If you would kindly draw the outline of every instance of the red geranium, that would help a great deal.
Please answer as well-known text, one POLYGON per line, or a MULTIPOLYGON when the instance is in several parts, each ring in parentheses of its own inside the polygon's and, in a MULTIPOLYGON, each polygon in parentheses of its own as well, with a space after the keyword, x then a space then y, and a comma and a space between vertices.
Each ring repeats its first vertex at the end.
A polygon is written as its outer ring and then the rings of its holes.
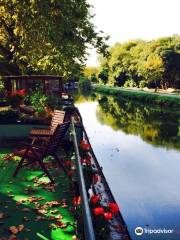
POLYGON ((86 164, 86 159, 81 159, 81 164, 86 164))
POLYGON ((93 183, 96 184, 99 180, 100 182, 100 176, 98 174, 94 174, 93 177, 93 183))
POLYGON ((26 89, 20 89, 22 90, 18 90, 17 89, 16 94, 22 97, 24 97, 26 93, 25 90, 26 89))
POLYGON ((86 158, 86 161, 87 165, 91 165, 91 160, 92 158, 89 154, 86 158))
POLYGON ((71 170, 67 172, 67 174, 70 178, 74 173, 74 172, 75 171, 71 170))
POLYGON ((113 215, 112 214, 111 212, 105 212, 104 214, 104 218, 107 220, 112 220, 113 215))
POLYGON ((91 165, 91 158, 92 157, 88 156, 84 159, 81 159, 81 164, 84 164, 91 165))
POLYGON ((98 207, 93 209, 94 213, 96 216, 101 215, 105 214, 104 213, 104 208, 102 207, 98 207))
POLYGON ((90 202, 94 204, 95 204, 99 202, 100 200, 100 199, 99 195, 93 195, 92 197, 91 195, 90 202))
POLYGON ((82 150, 86 150, 86 151, 90 150, 90 145, 84 140, 83 139, 80 143, 80 146, 82 150))
POLYGON ((77 196, 73 198, 73 205, 76 206, 80 205, 81 203, 81 196, 77 196))
POLYGON ((119 211, 119 206, 115 203, 109 203, 108 205, 109 207, 111 212, 114 213, 118 213, 119 211))
POLYGON ((26 93, 25 89, 20 89, 22 90, 17 90, 11 93, 10 96, 12 96, 12 97, 17 95, 21 97, 25 97, 26 93))
POLYGON ((72 166, 72 161, 71 160, 67 160, 65 163, 66 166, 68 167, 72 166))

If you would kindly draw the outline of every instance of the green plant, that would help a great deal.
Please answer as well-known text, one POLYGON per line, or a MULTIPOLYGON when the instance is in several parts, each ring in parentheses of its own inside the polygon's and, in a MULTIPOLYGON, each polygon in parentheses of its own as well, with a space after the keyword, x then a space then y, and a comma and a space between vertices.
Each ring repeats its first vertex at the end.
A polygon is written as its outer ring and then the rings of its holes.
POLYGON ((126 81, 124 85, 124 87, 136 87, 136 84, 134 80, 132 79, 130 79, 126 81))
POLYGON ((146 87, 147 86, 147 82, 145 80, 141 80, 139 83, 139 87, 142 88, 146 87))
POLYGON ((26 101, 28 101, 30 105, 34 108, 37 113, 41 113, 45 112, 45 108, 47 104, 47 96, 45 96, 41 87, 36 87, 35 90, 34 90, 26 97, 26 101))
POLYGON ((0 79, 0 91, 4 90, 4 84, 1 78, 0 79))
POLYGON ((90 92, 91 88, 91 81, 83 77, 81 77, 79 81, 79 86, 80 90, 84 93, 86 93, 90 92))

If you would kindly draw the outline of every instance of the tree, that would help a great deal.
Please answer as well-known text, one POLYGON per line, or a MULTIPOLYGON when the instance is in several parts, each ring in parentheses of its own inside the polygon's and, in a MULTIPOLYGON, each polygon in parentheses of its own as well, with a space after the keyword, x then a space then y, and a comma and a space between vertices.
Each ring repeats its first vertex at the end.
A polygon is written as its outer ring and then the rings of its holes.
POLYGON ((104 84, 108 84, 114 86, 131 86, 144 87, 146 86, 155 88, 159 87, 163 88, 168 87, 180 88, 180 36, 176 35, 171 37, 161 38, 151 41, 134 40, 123 43, 124 44, 117 43, 109 49, 109 56, 101 59, 101 64, 100 69, 106 69, 106 74, 100 72, 104 80, 104 84))
POLYGON ((98 68, 96 67, 86 67, 83 72, 85 78, 86 78, 92 81, 92 82, 96 82, 97 81, 97 77, 96 76, 98 72, 98 68))
POLYGON ((0 63, 7 63, 11 72, 11 63, 15 68, 17 73, 21 73, 38 72, 59 74, 67 76, 73 72, 76 65, 82 65, 86 57, 86 49, 89 44, 97 48, 99 52, 105 52, 107 46, 104 42, 107 38, 95 31, 95 28, 91 21, 90 6, 85 0, 80 0, 76 1, 72 0, 67 1, 65 0, 15 0, 11 1, 7 0, 0 0, 0 31, 1 35, 0 40, 0 59, 4 59, 0 63))
POLYGON ((100 80, 100 82, 104 83, 102 84, 107 84, 108 80, 108 69, 106 68, 104 68, 99 72, 98 77, 100 80))

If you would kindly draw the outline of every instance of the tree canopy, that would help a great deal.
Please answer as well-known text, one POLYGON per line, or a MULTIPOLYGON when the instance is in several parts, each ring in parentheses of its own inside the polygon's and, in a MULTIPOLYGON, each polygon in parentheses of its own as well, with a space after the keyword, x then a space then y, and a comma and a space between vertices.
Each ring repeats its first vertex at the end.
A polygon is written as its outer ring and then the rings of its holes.
POLYGON ((180 36, 176 35, 171 37, 159 38, 159 39, 150 41, 136 40, 129 41, 122 44, 121 43, 117 43, 109 49, 109 57, 101 58, 101 62, 98 75, 100 83, 102 83, 114 86, 139 87, 169 87, 180 88, 180 36))
POLYGON ((105 52, 106 47, 105 40, 108 38, 102 34, 104 33, 98 33, 91 21, 92 16, 90 13, 91 6, 84 0, 80 0, 76 1, 72 0, 67 1, 63 0, 11 0, 0 0, 0 74, 19 73, 51 73, 64 75, 68 76, 81 69, 82 64, 86 58, 86 48, 91 45, 97 48, 99 52, 105 52))

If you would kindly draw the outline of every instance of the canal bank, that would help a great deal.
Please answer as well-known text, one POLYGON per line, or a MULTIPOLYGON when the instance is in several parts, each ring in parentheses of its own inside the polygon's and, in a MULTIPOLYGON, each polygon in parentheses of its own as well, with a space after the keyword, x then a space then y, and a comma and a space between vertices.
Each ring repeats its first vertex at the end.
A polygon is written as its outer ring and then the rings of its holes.
POLYGON ((123 98, 131 100, 143 101, 145 103, 150 104, 163 106, 170 107, 179 108, 180 106, 180 95, 168 94, 157 93, 147 92, 139 90, 128 89, 120 87, 113 87, 102 85, 93 85, 91 86, 93 91, 98 92, 102 94, 107 94, 121 98, 123 98))

